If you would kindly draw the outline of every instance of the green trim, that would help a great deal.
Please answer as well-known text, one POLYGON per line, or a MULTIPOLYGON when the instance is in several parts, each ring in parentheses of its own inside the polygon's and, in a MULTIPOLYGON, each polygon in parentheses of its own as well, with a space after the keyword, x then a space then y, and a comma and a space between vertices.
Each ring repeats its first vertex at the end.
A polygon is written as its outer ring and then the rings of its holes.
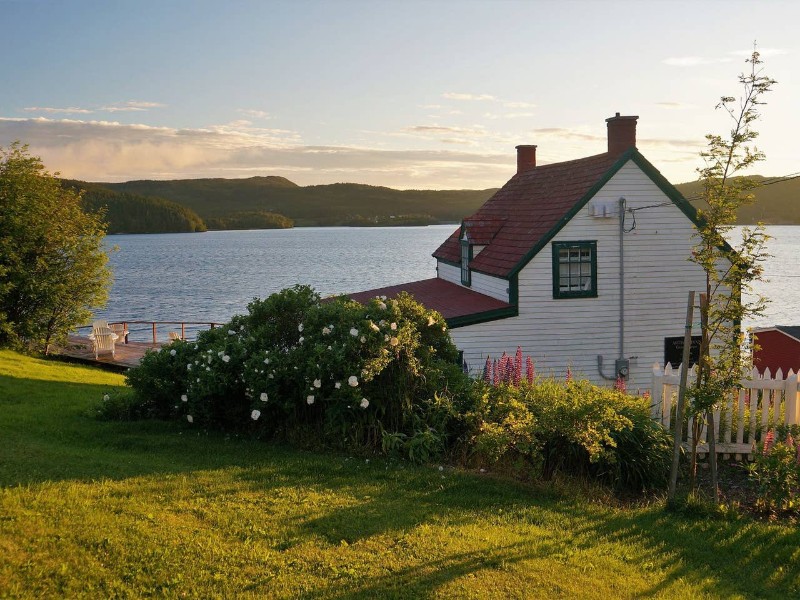
POLYGON ((597 273, 597 241, 582 240, 580 241, 567 241, 553 242, 551 246, 552 250, 552 271, 553 299, 559 299, 594 298, 598 296, 597 273), (560 265, 559 254, 562 249, 577 248, 589 248, 591 252, 591 290, 582 291, 561 291, 560 284, 560 265))
POLYGON ((452 329, 506 318, 518 316, 518 309, 515 305, 505 308, 495 309, 478 313, 456 317, 452 317, 446 320, 448 327, 452 329))
POLYGON ((519 293, 519 287, 518 278, 516 275, 508 279, 509 287, 509 296, 508 300, 509 304, 513 305, 518 307, 519 293))
POLYGON ((461 280, 461 284, 467 287, 471 287, 471 272, 469 264, 470 264, 473 258, 473 247, 469 240, 460 239, 460 245, 461 261, 460 265, 461 280), (465 250, 466 248, 467 260, 467 265, 464 264, 464 258, 465 250))

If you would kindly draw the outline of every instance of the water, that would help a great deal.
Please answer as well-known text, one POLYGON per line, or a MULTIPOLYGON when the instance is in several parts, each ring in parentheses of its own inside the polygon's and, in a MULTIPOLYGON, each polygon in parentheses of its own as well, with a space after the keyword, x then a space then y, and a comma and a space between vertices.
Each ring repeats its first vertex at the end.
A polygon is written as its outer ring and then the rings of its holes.
MULTIPOLYGON (((116 235, 108 237, 108 242, 120 248, 111 258, 115 281, 107 307, 96 316, 112 321, 226 321, 235 314, 245 312, 247 303, 255 297, 263 298, 274 292, 299 283, 310 285, 323 295, 351 292, 397 284, 435 276, 435 262, 431 254, 457 226, 451 225, 422 227, 382 228, 301 228, 285 230, 232 231, 195 234, 116 235)), ((771 257, 765 266, 766 281, 757 285, 757 292, 772 299, 765 316, 747 323, 747 327, 800 324, 800 274, 796 269, 800 243, 800 226, 771 226, 767 231, 773 238, 768 245, 771 257)))

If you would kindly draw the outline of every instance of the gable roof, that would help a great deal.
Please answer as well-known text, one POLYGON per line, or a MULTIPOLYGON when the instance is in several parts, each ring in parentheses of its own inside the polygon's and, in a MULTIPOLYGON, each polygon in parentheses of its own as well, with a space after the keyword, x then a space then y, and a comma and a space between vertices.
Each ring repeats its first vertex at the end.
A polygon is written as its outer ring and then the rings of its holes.
POLYGON ((580 159, 540 166, 516 175, 493 196, 433 253, 434 258, 457 264, 461 261, 460 238, 465 227, 471 243, 487 244, 485 248, 469 262, 472 270, 507 279, 517 273, 602 187, 630 159, 641 168, 658 186, 693 222, 697 223, 696 211, 683 197, 634 147, 620 154, 605 153, 580 159))
POLYGON ((776 325, 772 327, 760 328, 752 330, 754 334, 773 331, 777 331, 792 338, 796 341, 800 342, 800 326, 786 326, 776 325))
POLYGON ((516 309, 509 304, 439 278, 432 278, 424 280, 348 294, 348 297, 363 304, 377 296, 395 297, 401 292, 407 292, 427 308, 440 312, 451 328, 516 314, 516 309))

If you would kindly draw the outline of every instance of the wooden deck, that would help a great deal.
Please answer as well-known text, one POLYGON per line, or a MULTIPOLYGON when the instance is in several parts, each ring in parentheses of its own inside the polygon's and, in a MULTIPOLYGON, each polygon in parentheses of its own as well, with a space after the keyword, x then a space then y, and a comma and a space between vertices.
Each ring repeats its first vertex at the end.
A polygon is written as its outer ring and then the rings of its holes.
POLYGON ((113 368, 124 369, 137 366, 148 349, 159 348, 163 344, 156 344, 132 341, 126 344, 119 342, 115 344, 115 355, 107 354, 101 354, 96 360, 91 340, 87 336, 69 335, 66 347, 57 349, 54 354, 83 362, 108 366, 113 368))

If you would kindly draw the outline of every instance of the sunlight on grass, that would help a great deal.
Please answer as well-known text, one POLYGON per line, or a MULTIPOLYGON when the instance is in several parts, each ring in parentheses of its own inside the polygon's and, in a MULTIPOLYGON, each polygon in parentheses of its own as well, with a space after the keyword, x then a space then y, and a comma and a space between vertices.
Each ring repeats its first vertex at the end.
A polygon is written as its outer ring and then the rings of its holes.
POLYGON ((252 440, 195 430, 185 424, 154 422, 115 423, 95 421, 90 411, 104 391, 122 382, 118 375, 0 352, 0 597, 128 596, 370 598, 533 597, 632 598, 636 597, 783 598, 800 595, 800 533, 793 528, 742 521, 709 521, 665 513, 660 507, 619 508, 575 484, 559 482, 546 486, 526 486, 437 466, 417 468, 394 460, 304 452, 252 440))

